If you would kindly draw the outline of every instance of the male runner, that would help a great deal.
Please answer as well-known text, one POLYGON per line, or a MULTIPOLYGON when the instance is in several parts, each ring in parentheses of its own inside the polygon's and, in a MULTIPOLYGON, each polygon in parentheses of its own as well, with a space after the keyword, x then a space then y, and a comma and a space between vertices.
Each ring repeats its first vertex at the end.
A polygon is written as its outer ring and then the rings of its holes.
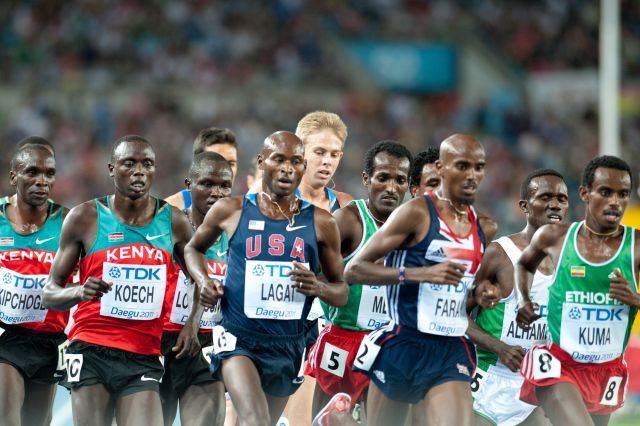
MULTIPOLYGON (((55 159, 50 150, 40 144, 26 144, 16 150, 11 161, 10 179, 17 192, 15 202, 2 204, 0 212, 0 326, 5 330, 0 337, 0 385, 2 389, 0 400, 0 415, 2 425, 46 425, 51 421, 51 411, 57 382, 65 375, 59 356, 59 347, 66 339, 64 332, 69 316, 69 312, 49 311, 42 305, 42 289, 58 246, 62 221, 68 210, 57 204, 48 200, 55 181, 56 169, 55 159)), ((66 276, 62 284, 68 282, 66 276)))
MULTIPOLYGON (((544 414, 531 405, 520 401, 518 397, 523 380, 518 371, 524 355, 533 345, 546 342, 547 336, 547 312, 548 288, 551 283, 553 272, 552 259, 546 258, 535 273, 531 295, 532 299, 540 308, 541 318, 525 332, 516 325, 517 303, 514 286, 514 266, 517 262, 523 249, 528 245, 537 229, 546 224, 563 222, 569 208, 567 188, 561 174, 551 169, 539 169, 529 174, 521 184, 519 207, 526 216, 526 226, 521 232, 502 237, 489 244, 482 259, 482 264, 476 276, 476 283, 487 281, 498 287, 502 298, 494 309, 479 309, 475 322, 470 321, 467 334, 477 346, 478 364, 471 386, 474 398, 474 409, 476 416, 476 425, 495 425, 506 426, 522 424, 533 425, 547 425, 544 414)), ((468 303, 468 310, 475 308, 475 303, 468 303)))
POLYGON ((590 161, 584 169, 579 193, 586 206, 584 221, 570 224, 551 224, 541 227, 534 235, 528 247, 524 250, 516 267, 516 284, 519 291, 519 307, 517 322, 528 330, 540 316, 539 308, 531 294, 531 276, 538 268, 546 256, 550 257, 555 267, 555 273, 550 287, 547 318, 550 340, 549 346, 536 346, 529 351, 522 362, 521 371, 525 379, 520 395, 522 401, 541 406, 554 425, 606 425, 612 412, 623 405, 627 376, 627 370, 623 355, 640 300, 637 290, 637 278, 640 267, 640 234, 633 228, 622 226, 620 222, 629 201, 632 185, 632 177, 629 165, 621 159, 611 156, 599 156, 590 161))
MULTIPOLYGON (((162 350, 165 372, 160 387, 165 425, 173 425, 179 400, 181 423, 187 425, 223 424, 225 415, 224 403, 224 388, 221 382, 213 379, 209 371, 208 355, 201 352, 199 347, 211 347, 211 330, 219 319, 219 309, 207 309, 204 313, 191 307, 203 309, 200 303, 194 304, 194 287, 189 280, 180 269, 179 274, 175 274, 167 289, 166 299, 172 302, 164 318, 164 329, 162 341, 162 350), (191 340, 201 343, 191 348, 187 356, 176 355, 182 348, 181 332, 185 335, 197 333, 197 337, 191 340)), ((192 204, 185 212, 194 230, 201 225, 208 210, 219 200, 231 194, 233 175, 229 163, 219 154, 212 152, 204 152, 195 156, 190 167, 189 176, 185 181, 191 196, 192 204)), ((226 272, 226 258, 228 247, 228 237, 223 233, 207 252, 207 262, 208 272, 211 277, 222 281, 226 272)))
POLYGON ((430 147, 425 150, 417 154, 414 160, 410 176, 410 186, 409 186, 412 198, 413 197, 424 194, 427 190, 435 191, 441 185, 441 179, 435 164, 439 157, 439 152, 437 148, 433 147, 430 147))
POLYGON ((346 304, 348 289, 342 278, 342 263, 337 225, 329 213, 297 198, 295 192, 304 172, 304 145, 293 133, 282 131, 266 137, 257 165, 263 171, 262 192, 221 200, 214 205, 186 248, 185 255, 192 276, 201 289, 201 302, 210 309, 221 296, 222 325, 213 329, 212 371, 223 379, 233 401, 241 425, 269 425, 274 423, 282 412, 288 398, 298 387, 301 381, 298 376, 304 348, 304 324, 314 296, 334 306, 346 304), (227 274, 224 287, 207 276, 204 259, 207 248, 224 232, 230 236, 227 274), (318 280, 316 275, 321 269, 327 282, 318 280))
POLYGON ((398 208, 347 266, 347 281, 354 283, 386 284, 390 316, 394 322, 373 332, 363 340, 353 368, 363 372, 371 378, 367 402, 367 419, 369 425, 403 424, 410 405, 425 400, 414 408, 423 410, 428 425, 471 425, 473 417, 469 382, 475 368, 475 348, 464 336, 467 328, 465 305, 468 290, 480 264, 485 245, 484 224, 489 239, 495 232, 495 224, 488 219, 480 220, 472 206, 478 186, 484 176, 485 153, 479 142, 471 136, 456 134, 442 142, 437 166, 442 179, 441 190, 413 199, 398 208), (384 266, 376 262, 386 256, 384 266))
MULTIPOLYGON (((35 136, 31 136, 25 138, 18 142, 14 152, 18 152, 24 147, 28 145, 33 145, 45 147, 53 156, 55 156, 55 152, 52 144, 47 140, 41 137, 35 136)), ((7 202, 15 204, 18 196, 14 194, 10 196, 4 196, 0 198, 0 205, 7 202)))
MULTIPOLYGON (((382 286, 370 286, 353 283, 349 288, 349 297, 345 307, 337 308, 322 303, 326 318, 331 324, 323 329, 317 342, 311 350, 307 367, 305 373, 316 378, 313 406, 313 416, 336 394, 342 391, 350 396, 352 405, 364 397, 370 379, 361 373, 352 371, 353 362, 362 339, 371 331, 386 323, 390 320, 387 309, 386 292, 382 286)), ((359 251, 390 215, 402 202, 408 189, 409 171, 411 167, 412 156, 405 146, 393 141, 381 141, 370 147, 365 156, 365 168, 362 174, 363 183, 368 192, 368 200, 355 200, 334 214, 340 233, 342 254, 346 264, 359 251)))
MULTIPOLYGON (((193 157, 203 152, 209 151, 218 153, 229 162, 233 173, 233 177, 235 178, 238 166, 237 153, 237 144, 235 134, 229 129, 213 127, 209 127, 200 131, 193 144, 193 157)), ((181 210, 191 206, 190 192, 184 189, 166 198, 167 202, 181 210)))
POLYGON ((115 141, 108 167, 115 186, 115 194, 80 204, 71 210, 63 225, 58 249, 44 292, 44 302, 50 308, 62 310, 78 305, 69 337, 70 342, 65 358, 68 385, 71 389, 74 424, 110 425, 114 405, 117 423, 121 425, 157 425, 162 423, 162 412, 158 389, 163 372, 160 349, 166 280, 173 273, 173 258, 181 262, 183 249, 191 234, 191 228, 185 215, 165 202, 148 195, 155 172, 155 153, 149 142, 140 136, 130 135, 115 141), (62 287, 78 260, 81 285, 62 287))

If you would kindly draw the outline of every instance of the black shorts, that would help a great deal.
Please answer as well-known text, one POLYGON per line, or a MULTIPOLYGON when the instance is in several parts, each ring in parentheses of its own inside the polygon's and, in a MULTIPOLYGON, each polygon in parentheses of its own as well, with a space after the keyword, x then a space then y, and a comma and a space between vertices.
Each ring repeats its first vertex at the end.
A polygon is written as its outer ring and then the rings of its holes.
POLYGON ((108 347, 86 343, 81 341, 72 341, 66 351, 65 360, 67 372, 67 377, 63 385, 71 390, 90 385, 101 384, 116 398, 148 390, 159 392, 159 383, 162 378, 164 370, 159 356, 143 355, 108 347))
POLYGON ((274 335, 257 333, 240 327, 224 324, 225 331, 236 337, 236 343, 234 349, 211 355, 211 370, 216 378, 221 379, 220 371, 223 360, 238 356, 245 356, 251 359, 256 366, 260 375, 262 388, 266 394, 277 397, 283 397, 292 395, 304 381, 301 371, 302 358, 305 344, 304 333, 297 335, 274 335))
POLYGON ((10 364, 18 370, 25 379, 36 383, 47 384, 54 384, 64 379, 64 369, 58 369, 62 364, 59 360, 60 353, 59 346, 65 342, 67 336, 63 333, 52 333, 40 332, 18 327, 9 327, 0 337, 0 363, 10 364))
MULTIPOLYGON (((201 350, 196 357, 190 358, 175 359, 176 352, 171 350, 175 345, 178 338, 179 332, 164 332, 162 337, 161 350, 164 357, 164 366, 165 372, 160 387, 160 395, 163 400, 170 399, 180 399, 189 386, 216 381, 212 376, 210 372, 210 360, 205 358, 201 350)), ((198 333, 199 341, 203 349, 212 346, 212 338, 210 333, 198 333)))

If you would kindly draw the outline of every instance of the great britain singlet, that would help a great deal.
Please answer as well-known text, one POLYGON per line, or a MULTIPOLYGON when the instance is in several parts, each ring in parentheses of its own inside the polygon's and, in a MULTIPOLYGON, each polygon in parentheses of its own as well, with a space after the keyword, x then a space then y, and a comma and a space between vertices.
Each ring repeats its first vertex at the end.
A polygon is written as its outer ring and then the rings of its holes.
MULTIPOLYGON (((515 289, 506 297, 501 300, 494 309, 484 309, 480 308, 475 323, 487 333, 497 339, 510 345, 517 345, 528 351, 533 345, 546 343, 548 337, 547 332, 547 320, 549 293, 549 287, 552 282, 552 275, 545 275, 537 270, 534 275, 530 292, 530 299, 540 306, 539 313, 542 317, 532 323, 528 330, 524 330, 517 325, 516 320, 518 305, 515 289)), ((478 348, 477 352, 478 358, 478 366, 486 372, 491 365, 500 368, 503 372, 518 375, 518 372, 513 373, 500 361, 495 353, 478 348)), ((516 246, 511 238, 505 236, 494 241, 501 246, 515 268, 522 251, 516 246)))
POLYGON ((95 200, 97 211, 97 233, 95 243, 80 260, 80 282, 84 283, 89 277, 96 277, 113 283, 112 289, 97 301, 81 302, 73 316, 74 324, 70 332, 70 340, 77 340, 145 355, 160 355, 160 345, 165 305, 165 293, 167 278, 174 272, 172 258, 173 248, 170 206, 164 201, 156 200, 156 211, 154 217, 148 225, 141 227, 128 226, 120 222, 111 211, 110 196, 95 200))
POLYGON ((225 280, 225 292, 221 302, 222 320, 223 325, 237 326, 263 334, 296 335, 303 333, 303 324, 308 314, 313 298, 307 297, 296 291, 288 274, 293 268, 292 261, 296 260, 317 274, 320 270, 314 216, 314 206, 304 200, 292 225, 285 219, 279 220, 271 219, 262 213, 257 204, 256 194, 247 194, 243 201, 241 217, 236 230, 229 242, 227 276, 225 280))
POLYGON ((549 310, 548 321, 551 340, 557 344, 577 362, 590 363, 603 363, 621 356, 626 348, 630 332, 637 310, 610 297, 610 276, 616 267, 629 282, 633 291, 637 292, 637 283, 634 265, 635 228, 625 226, 621 243, 615 255, 605 262, 595 263, 588 261, 577 251, 577 232, 585 222, 574 222, 567 232, 552 284, 549 290, 549 310))
MULTIPOLYGON (((188 298, 189 281, 180 268, 176 265, 176 271, 167 286, 166 299, 172 302, 165 316, 163 330, 169 332, 179 332, 183 327, 191 311, 188 298)), ((207 267, 207 271, 210 278, 216 279, 224 283, 224 279, 226 274, 226 262, 229 242, 225 232, 221 236, 206 252, 207 267)), ((206 332, 210 333, 212 328, 221 321, 220 305, 213 309, 205 308, 204 312, 200 321, 200 332, 206 332)))
MULTIPOLYGON (((361 331, 372 330, 389 321, 387 306, 385 286, 377 285, 351 284, 349 288, 349 293, 346 305, 340 308, 333 307, 323 302, 320 302, 327 318, 331 323, 348 330, 361 331)), ((344 259, 345 267, 378 229, 376 222, 367 208, 365 200, 355 200, 351 202, 357 207, 363 229, 360 243, 356 249, 344 259)))
POLYGON ((69 317, 69 311, 56 311, 46 309, 42 303, 42 292, 56 252, 59 246, 59 238, 62 225, 63 207, 48 201, 49 205, 48 216, 43 226, 36 232, 26 235, 15 232, 6 215, 6 208, 7 204, 3 204, 0 216, 0 322, 9 325, 15 325, 36 331, 58 333, 64 331, 69 317))
POLYGON ((430 225, 427 233, 422 241, 410 248, 394 250, 385 257, 385 265, 392 267, 426 267, 449 261, 463 264, 467 267, 461 282, 456 286, 423 282, 419 284, 410 283, 402 285, 387 285, 387 295, 390 317, 397 324, 418 330, 424 333, 448 336, 463 336, 467 330, 466 298, 480 264, 485 247, 485 238, 476 213, 472 206, 468 208, 468 216, 471 223, 470 232, 465 236, 460 236, 453 233, 436 207, 430 191, 424 197, 430 216, 430 225))

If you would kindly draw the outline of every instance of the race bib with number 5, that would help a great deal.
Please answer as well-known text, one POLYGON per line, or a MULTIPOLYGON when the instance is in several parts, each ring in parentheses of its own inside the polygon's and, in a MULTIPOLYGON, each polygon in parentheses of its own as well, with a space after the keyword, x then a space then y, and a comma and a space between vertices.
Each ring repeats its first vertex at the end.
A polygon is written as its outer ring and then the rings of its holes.
POLYGON ((480 388, 485 381, 488 375, 488 373, 478 368, 477 367, 474 375, 470 383, 471 390, 472 394, 476 393, 480 388))
POLYGON ((227 352, 235 350, 237 338, 232 334, 226 331, 223 327, 218 325, 212 329, 213 347, 213 354, 216 355, 222 352, 227 352))
POLYGON ((329 343, 325 343, 323 355, 320 366, 324 370, 339 377, 343 377, 344 375, 347 359, 348 351, 342 349, 329 343))

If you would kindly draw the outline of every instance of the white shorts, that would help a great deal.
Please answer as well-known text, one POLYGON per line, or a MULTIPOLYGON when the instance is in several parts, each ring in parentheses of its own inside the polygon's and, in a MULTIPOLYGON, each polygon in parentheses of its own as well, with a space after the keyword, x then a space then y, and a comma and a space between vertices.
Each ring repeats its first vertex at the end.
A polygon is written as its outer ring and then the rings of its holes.
POLYGON ((497 368, 491 366, 487 372, 477 368, 471 384, 474 401, 473 408, 476 414, 497 426, 508 426, 517 425, 525 421, 536 407, 520 400, 519 397, 523 379, 519 372, 507 371, 505 367, 497 368))

